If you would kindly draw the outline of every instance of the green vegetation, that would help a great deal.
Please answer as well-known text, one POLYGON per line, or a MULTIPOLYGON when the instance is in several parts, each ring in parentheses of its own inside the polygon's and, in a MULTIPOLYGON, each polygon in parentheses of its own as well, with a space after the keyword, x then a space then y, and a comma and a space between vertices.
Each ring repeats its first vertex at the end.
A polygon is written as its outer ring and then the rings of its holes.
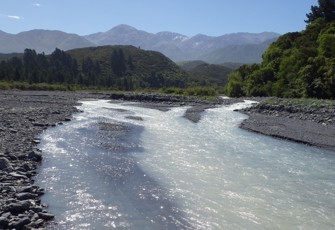
POLYGON ((130 46, 106 46, 104 47, 98 47, 77 49, 66 52, 57 49, 50 55, 38 54, 33 50, 27 48, 21 58, 16 56, 0 62, 0 80, 3 85, 11 85, 10 89, 16 85, 21 89, 30 88, 24 86, 28 84, 36 86, 41 83, 45 83, 53 85, 61 85, 66 88, 70 88, 75 85, 79 88, 94 88, 123 90, 148 89, 158 89, 164 87, 187 87, 188 75, 183 71, 173 62, 160 53, 151 51, 146 51, 130 46), (10 82, 16 82, 15 84, 10 82))
POLYGON ((165 88, 161 90, 164 94, 182 95, 187 96, 194 96, 202 98, 212 98, 217 96, 218 94, 216 90, 214 88, 210 87, 204 87, 197 86, 193 87, 188 87, 183 89, 181 88, 172 87, 168 88, 165 88))
POLYGON ((32 90, 51 91, 72 91, 77 89, 81 89, 82 88, 72 85, 62 85, 58 84, 38 83, 34 83, 30 84, 26 82, 6 82, 0 81, 0 90, 9 90, 13 89, 24 90, 32 90))
POLYGON ((228 80, 228 76, 233 70, 221 65, 205 64, 201 64, 190 70, 188 72, 190 76, 190 80, 197 85, 207 87, 212 86, 210 87, 214 87, 218 89, 226 84, 228 80))
POLYGON ((271 96, 301 98, 322 98, 335 99, 335 0, 319 0, 319 6, 311 6, 311 14, 307 14, 307 25, 305 30, 301 32, 289 33, 282 36, 267 49, 263 55, 263 60, 261 64, 247 65, 243 65, 229 76, 229 80, 225 88, 226 94, 230 96, 271 96))
POLYGON ((209 97, 215 97, 219 88, 226 83, 229 74, 232 70, 222 66, 203 64, 187 72, 186 72, 168 58, 158 52, 141 50, 132 46, 104 46, 71 50, 67 52, 57 49, 50 55, 38 54, 33 50, 27 48, 23 54, 3 55, 3 59, 0 63, 0 89, 41 90, 101 90, 142 91, 161 92, 188 96, 209 97))

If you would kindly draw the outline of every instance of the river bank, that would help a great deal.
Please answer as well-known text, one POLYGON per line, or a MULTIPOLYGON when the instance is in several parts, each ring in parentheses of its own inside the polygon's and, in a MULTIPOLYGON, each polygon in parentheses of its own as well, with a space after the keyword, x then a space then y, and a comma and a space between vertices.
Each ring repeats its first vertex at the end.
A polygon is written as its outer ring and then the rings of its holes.
POLYGON ((40 196, 44 194, 44 190, 34 185, 34 177, 36 174, 36 170, 42 160, 42 154, 36 147, 40 142, 37 135, 47 128, 58 125, 71 120, 72 114, 79 111, 74 107, 79 99, 88 98, 102 98, 104 95, 95 95, 83 93, 51 92, 4 91, 0 95, 0 116, 1 120, 0 127, 0 211, 0 229, 29 229, 43 227, 46 221, 53 219, 53 215, 45 211, 45 205, 41 203, 40 196))
POLYGON ((286 99, 272 98, 272 99, 245 109, 238 111, 248 115, 250 117, 243 121, 240 128, 274 137, 288 140, 314 146, 335 150, 335 102, 330 100, 325 101, 308 99, 286 99))

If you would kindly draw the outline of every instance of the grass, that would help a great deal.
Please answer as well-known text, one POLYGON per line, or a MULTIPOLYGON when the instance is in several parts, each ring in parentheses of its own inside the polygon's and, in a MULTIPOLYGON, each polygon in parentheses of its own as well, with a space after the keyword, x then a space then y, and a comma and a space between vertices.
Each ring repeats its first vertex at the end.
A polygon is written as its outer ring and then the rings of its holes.
POLYGON ((14 89, 18 90, 55 91, 80 91, 95 92, 116 93, 114 92, 121 93, 127 93, 131 92, 138 93, 159 93, 175 95, 192 96, 198 97, 198 98, 211 100, 217 98, 218 94, 217 90, 211 87, 205 87, 195 86, 184 88, 178 88, 174 87, 159 89, 140 89, 133 91, 120 91, 113 88, 89 87, 84 86, 80 85, 62 84, 35 83, 22 82, 6 81, 0 81, 0 90, 14 90, 14 89))
POLYGON ((196 87, 178 88, 172 87, 163 89, 160 91, 166 94, 180 95, 187 96, 193 96, 201 98, 213 98, 218 96, 218 93, 214 88, 210 87, 206 87, 194 86, 196 87))

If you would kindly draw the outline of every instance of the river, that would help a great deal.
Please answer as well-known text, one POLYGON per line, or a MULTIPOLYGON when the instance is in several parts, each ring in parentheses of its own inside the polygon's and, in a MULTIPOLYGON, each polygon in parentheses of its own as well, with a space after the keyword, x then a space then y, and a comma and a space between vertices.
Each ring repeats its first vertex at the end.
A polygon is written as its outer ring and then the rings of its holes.
POLYGON ((56 215, 56 224, 49 225, 49 229, 223 229, 335 229, 335 156, 334 152, 268 137, 239 129, 239 125, 247 116, 233 111, 234 109, 249 106, 250 102, 221 107, 207 110, 199 123, 195 124, 182 117, 187 107, 174 108, 167 112, 135 106, 131 103, 113 103, 103 100, 98 101, 83 101, 79 109, 84 112, 75 114, 72 121, 47 130, 41 136, 41 143, 39 147, 43 152, 44 160, 36 179, 36 184, 46 189, 46 193, 41 200, 49 205, 48 211, 56 215))

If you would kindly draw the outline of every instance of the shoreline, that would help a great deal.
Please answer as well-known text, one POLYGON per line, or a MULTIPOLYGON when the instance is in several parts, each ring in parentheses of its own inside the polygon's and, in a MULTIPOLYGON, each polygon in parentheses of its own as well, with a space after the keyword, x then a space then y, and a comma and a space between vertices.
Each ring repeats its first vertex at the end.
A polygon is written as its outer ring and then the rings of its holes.
MULTIPOLYGON (((138 102, 138 106, 167 111, 172 107, 189 106, 184 115, 185 118, 195 123, 199 122, 202 114, 206 109, 240 102, 247 98, 228 99, 222 98, 215 101, 205 101, 190 97, 145 94, 114 94, 46 91, 2 91, 0 95, 0 144, 0 229, 20 229, 23 225, 28 229, 45 227, 46 223, 55 217, 44 209, 48 206, 42 203, 40 198, 44 193, 44 189, 34 185, 34 178, 37 169, 42 162, 43 155, 37 147, 39 143, 38 135, 46 129, 71 120, 73 114, 80 112, 75 107, 80 100, 91 99, 103 99, 138 102)), ((332 107, 329 111, 324 107, 318 115, 318 108, 313 111, 301 111, 295 107, 290 108, 265 106, 258 105, 239 111, 248 115, 250 117, 241 123, 241 128, 274 137, 293 141, 329 149, 335 151, 335 115, 332 107)), ((264 100, 259 97, 254 100, 264 100)))
POLYGON ((43 228, 48 221, 55 217, 44 209, 48 206, 42 203, 40 198, 44 193, 44 189, 34 185, 34 177, 37 173, 37 169, 42 162, 43 154, 37 147, 39 143, 38 135, 46 129, 70 121, 73 114, 79 112, 75 107, 80 99, 89 98, 101 98, 104 96, 85 93, 57 92, 27 91, 3 91, 0 95, 0 116, 1 120, 0 127, 0 198, 0 229, 20 229, 24 226, 27 229, 43 228))
POLYGON ((335 102, 327 106, 321 104, 317 104, 311 99, 309 105, 295 105, 290 102, 290 99, 285 99, 273 98, 274 104, 265 104, 261 103, 246 109, 239 110, 238 111, 250 116, 241 123, 240 128, 272 137, 286 140, 335 151, 335 102))

